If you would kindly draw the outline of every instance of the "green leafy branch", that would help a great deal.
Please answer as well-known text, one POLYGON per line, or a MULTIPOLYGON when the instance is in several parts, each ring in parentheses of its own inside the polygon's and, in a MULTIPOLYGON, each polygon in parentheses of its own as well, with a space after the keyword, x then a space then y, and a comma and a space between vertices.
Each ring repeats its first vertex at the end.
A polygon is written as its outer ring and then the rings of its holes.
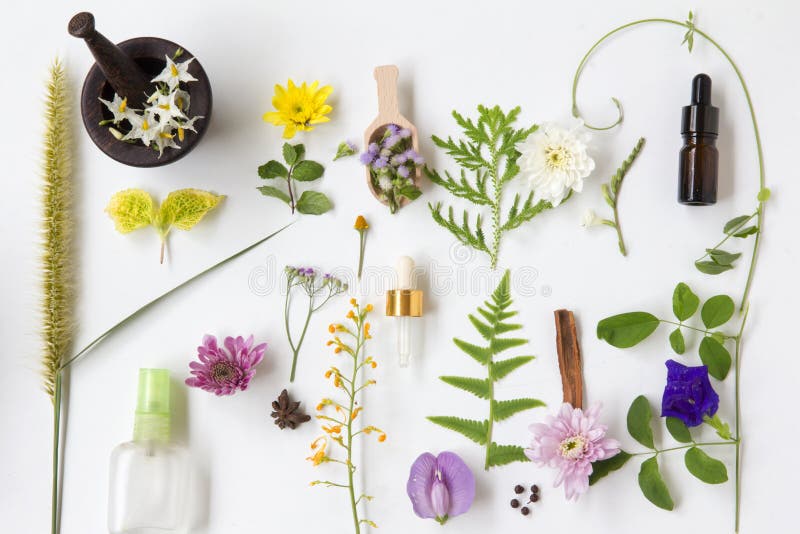
POLYGON ((686 323, 700 309, 700 298, 684 283, 678 283, 673 292, 673 313, 677 321, 661 319, 650 313, 641 311, 625 313, 602 319, 597 326, 597 337, 618 348, 631 348, 651 335, 661 323, 675 326, 668 338, 673 350, 678 354, 684 354, 686 349, 684 330, 700 333, 702 337, 698 351, 700 359, 708 368, 709 374, 718 380, 724 380, 730 371, 732 360, 731 354, 724 344, 729 340, 740 341, 740 335, 730 335, 715 329, 727 323, 733 316, 735 309, 734 301, 728 295, 717 295, 707 300, 700 311, 702 326, 695 326, 686 323))
POLYGON ((613 221, 607 220, 602 220, 601 223, 615 229, 618 237, 618 244, 620 252, 623 256, 627 256, 627 251, 622 232, 619 219, 618 206, 618 200, 624 178, 635 160, 641 151, 645 142, 645 138, 641 137, 636 144, 630 153, 617 170, 608 183, 603 183, 601 187, 605 201, 613 209, 613 221))
MULTIPOLYGON (((688 471, 699 480, 709 484, 721 484, 728 480, 727 468, 723 462, 710 456, 703 448, 714 446, 736 445, 738 441, 731 438, 730 432, 718 431, 724 441, 704 442, 697 442, 693 437, 690 430, 680 419, 669 417, 664 419, 667 430, 674 439, 683 445, 660 449, 656 447, 651 423, 652 417, 651 405, 645 396, 640 395, 632 402, 627 415, 627 428, 630 435, 649 451, 630 453, 623 451, 611 458, 593 463, 593 471, 589 480, 591 486, 612 472, 621 468, 635 456, 650 456, 641 464, 638 476, 638 483, 643 494, 651 503, 665 510, 674 510, 674 503, 668 487, 661 474, 658 462, 658 456, 665 453, 684 450, 684 463, 688 471)), ((728 428, 715 416, 715 423, 721 428, 728 428)))
MULTIPOLYGON (((723 228, 724 238, 711 248, 707 248, 705 254, 695 261, 695 267, 704 274, 717 275, 732 269, 736 260, 740 258, 741 253, 731 253, 721 248, 731 237, 745 239, 759 232, 758 226, 754 224, 748 224, 754 219, 758 219, 760 206, 753 214, 736 216, 727 222, 723 228)), ((766 201, 770 195, 770 189, 764 189, 759 195, 759 202, 766 201)))
POLYGON ((492 440, 494 423, 505 420, 520 412, 546 405, 542 401, 532 398, 524 398, 509 400, 495 400, 494 384, 515 370, 533 360, 535 356, 518 356, 496 361, 495 356, 507 350, 526 344, 528 340, 520 338, 499 337, 505 333, 521 329, 522 325, 505 322, 518 313, 509 309, 512 303, 510 292, 510 274, 507 270, 491 297, 491 302, 487 301, 477 311, 482 318, 469 314, 469 320, 488 345, 476 345, 457 338, 453 340, 456 346, 487 369, 487 378, 451 376, 440 376, 443 382, 489 402, 488 419, 475 420, 449 416, 430 416, 429 420, 443 427, 457 432, 482 446, 486 446, 485 469, 518 461, 527 461, 523 448, 515 445, 499 445, 492 440))
POLYGON ((462 243, 489 255, 492 267, 496 268, 502 234, 518 227, 551 206, 549 202, 541 201, 534 204, 532 191, 523 202, 520 195, 516 194, 510 210, 503 222, 501 210, 503 187, 519 173, 517 144, 526 138, 539 127, 535 125, 528 128, 517 129, 513 126, 521 110, 519 106, 506 113, 497 106, 489 108, 479 104, 477 122, 463 116, 454 110, 452 114, 456 122, 462 129, 465 137, 456 141, 449 137, 445 140, 437 136, 431 136, 434 144, 447 152, 462 168, 458 179, 445 170, 443 174, 426 166, 424 172, 433 183, 443 187, 456 197, 465 199, 477 206, 485 206, 491 210, 491 243, 487 243, 482 213, 476 213, 474 225, 469 211, 464 210, 460 223, 457 222, 452 207, 448 207, 446 216, 442 214, 442 203, 428 204, 435 222, 449 231, 462 243), (467 177, 467 170, 475 175, 472 183, 467 177))
POLYGON ((325 194, 315 191, 304 191, 296 200, 296 182, 310 182, 321 178, 324 172, 324 167, 315 161, 305 160, 305 148, 303 144, 292 145, 288 143, 284 143, 282 151, 285 165, 275 160, 271 160, 258 168, 259 177, 267 180, 282 178, 286 180, 286 191, 277 187, 266 185, 257 188, 262 195, 279 199, 289 206, 293 215, 296 210, 303 214, 318 215, 325 213, 332 208, 332 204, 325 194))

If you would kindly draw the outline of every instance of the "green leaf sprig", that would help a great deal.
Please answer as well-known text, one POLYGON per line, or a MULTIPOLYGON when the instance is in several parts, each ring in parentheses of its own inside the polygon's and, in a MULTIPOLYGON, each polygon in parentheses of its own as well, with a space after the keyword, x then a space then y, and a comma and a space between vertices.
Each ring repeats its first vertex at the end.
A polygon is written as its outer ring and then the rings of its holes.
MULTIPOLYGON (((724 238, 711 248, 705 249, 705 254, 695 261, 695 266, 701 273, 712 275, 718 275, 734 268, 736 260, 741 257, 741 253, 733 253, 720 248, 731 238, 745 239, 760 232, 757 224, 750 224, 753 220, 758 218, 760 206, 751 214, 741 215, 733 218, 726 223, 723 228, 724 238)), ((769 189, 763 189, 758 196, 759 203, 767 201, 771 194, 769 189)))
POLYGON ((504 187, 519 173, 517 143, 525 140, 539 126, 517 129, 513 126, 521 110, 519 106, 505 114, 498 105, 491 108, 479 105, 477 122, 464 117, 454 110, 452 114, 458 125, 463 129, 465 138, 456 141, 449 137, 445 140, 434 135, 432 139, 436 146, 443 149, 461 166, 460 179, 454 178, 448 171, 444 171, 444 176, 435 170, 425 167, 425 174, 434 183, 445 188, 456 197, 466 199, 479 208, 484 207, 490 209, 491 225, 491 236, 488 242, 483 226, 484 213, 479 212, 475 215, 474 228, 470 211, 464 210, 460 223, 455 219, 453 207, 449 206, 446 217, 442 212, 442 203, 428 205, 434 221, 452 234, 462 243, 488 255, 493 269, 497 266, 502 234, 518 227, 543 211, 552 207, 550 203, 545 201, 533 202, 534 193, 530 192, 525 200, 517 193, 507 214, 502 218, 502 196, 504 187), (467 172, 474 173, 474 181, 467 180, 467 172))
POLYGON ((619 218, 618 201, 623 181, 635 160, 641 151, 646 139, 641 136, 628 156, 622 163, 608 183, 603 183, 601 187, 605 202, 613 209, 613 220, 604 219, 600 221, 603 225, 609 226, 615 229, 618 237, 618 245, 620 253, 624 256, 627 256, 627 250, 623 236, 619 218))
POLYGON ((324 167, 317 162, 305 159, 305 148, 303 144, 292 145, 288 143, 284 143, 282 150, 285 165, 276 160, 271 160, 258 168, 259 177, 266 180, 281 178, 286 180, 286 190, 268 185, 262 186, 257 188, 262 195, 279 199, 289 206, 293 215, 297 211, 303 214, 320 215, 332 209, 332 204, 327 196, 321 192, 306 190, 297 199, 296 188, 296 182, 310 182, 321 178, 324 172, 324 167))
POLYGON ((524 398, 500 401, 495 399, 495 383, 523 365, 533 360, 535 356, 518 356, 496 361, 494 357, 504 351, 526 344, 527 339, 499 337, 501 334, 521 329, 522 325, 505 322, 518 313, 509 309, 512 303, 510 292, 510 274, 507 270, 491 297, 491 301, 484 302, 485 307, 478 307, 479 318, 475 315, 469 315, 469 320, 488 345, 475 345, 457 338, 453 340, 456 346, 487 369, 487 378, 480 378, 453 376, 440 376, 442 381, 452 386, 468 392, 479 398, 489 400, 489 418, 482 420, 475 420, 449 416, 432 416, 427 418, 432 422, 461 434, 486 448, 485 469, 518 461, 528 461, 523 448, 515 445, 499 445, 492 440, 494 423, 504 420, 520 412, 546 405, 536 398, 524 398))
POLYGON ((618 348, 630 348, 641 342, 651 335, 661 323, 675 326, 669 336, 669 343, 674 352, 681 355, 686 352, 686 342, 684 331, 696 332, 702 335, 698 351, 701 362, 708 367, 710 375, 718 380, 724 380, 731 368, 732 356, 724 344, 729 341, 737 341, 738 335, 729 334, 716 329, 727 323, 734 316, 735 306, 733 299, 726 295, 717 295, 709 298, 700 309, 700 298, 684 283, 678 283, 673 292, 673 313, 677 321, 669 319, 661 319, 650 313, 639 311, 620 314, 603 319, 597 324, 597 337, 618 348), (694 326, 686 322, 695 315, 699 308, 702 325, 694 326))
POLYGON ((699 480, 709 484, 721 484, 728 480, 727 468, 723 462, 710 456, 704 449, 711 446, 734 445, 738 443, 728 434, 724 441, 698 442, 694 439, 689 428, 679 419, 671 417, 665 418, 665 426, 672 438, 682 445, 666 448, 657 448, 652 427, 652 411, 650 403, 645 396, 641 395, 634 399, 627 413, 627 428, 630 436, 649 450, 632 454, 622 451, 616 456, 606 460, 595 462, 589 479, 591 486, 610 473, 621 468, 631 459, 638 456, 650 456, 641 464, 638 479, 638 483, 643 494, 651 503, 665 510, 673 510, 675 505, 667 485, 662 476, 658 462, 658 455, 676 451, 684 451, 684 463, 688 471, 699 480))
POLYGON ((161 238, 160 261, 163 264, 167 236, 172 228, 190 231, 206 214, 217 206, 224 196, 196 189, 184 189, 171 192, 157 208, 150 194, 140 189, 128 189, 115 193, 105 210, 115 223, 116 230, 124 234, 146 226, 153 226, 161 238))

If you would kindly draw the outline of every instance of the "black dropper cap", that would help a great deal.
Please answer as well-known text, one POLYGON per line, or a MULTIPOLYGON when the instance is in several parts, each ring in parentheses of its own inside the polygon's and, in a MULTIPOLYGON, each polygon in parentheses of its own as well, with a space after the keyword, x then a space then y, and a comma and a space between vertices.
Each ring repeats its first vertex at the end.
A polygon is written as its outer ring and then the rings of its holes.
POLYGON ((698 74, 693 79, 692 86, 691 105, 683 107, 681 133, 684 135, 710 135, 717 136, 719 123, 719 109, 711 104, 711 92, 712 82, 710 77, 706 74, 698 74))

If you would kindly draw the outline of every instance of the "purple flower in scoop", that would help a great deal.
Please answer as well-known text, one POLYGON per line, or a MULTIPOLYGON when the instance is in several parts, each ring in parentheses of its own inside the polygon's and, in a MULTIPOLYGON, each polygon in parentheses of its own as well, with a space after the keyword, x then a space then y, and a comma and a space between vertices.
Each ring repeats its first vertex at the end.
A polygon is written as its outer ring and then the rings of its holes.
POLYGON ((245 391, 256 372, 255 368, 262 360, 267 346, 266 343, 253 346, 254 340, 252 335, 246 340, 242 337, 226 337, 224 341, 224 347, 218 347, 216 336, 206 335, 203 339, 203 344, 197 348, 199 362, 193 360, 189 365, 193 376, 184 380, 189 387, 198 387, 206 391, 214 393, 218 396, 231 395, 240 390, 245 391))
POLYGON ((407 493, 412 502, 415 514, 422 518, 433 518, 442 525, 450 518, 465 513, 470 507, 475 497, 475 480, 472 472, 459 456, 451 452, 443 452, 437 456, 430 453, 421 454, 412 465, 407 485, 407 493))
POLYGON ((667 360, 666 365, 668 370, 667 381, 662 400, 662 416, 678 418, 685 423, 687 427, 694 427, 702 424, 705 416, 711 417, 717 412, 719 404, 719 397, 712 387, 709 378, 708 370, 706 366, 689 367, 673 360, 667 360))

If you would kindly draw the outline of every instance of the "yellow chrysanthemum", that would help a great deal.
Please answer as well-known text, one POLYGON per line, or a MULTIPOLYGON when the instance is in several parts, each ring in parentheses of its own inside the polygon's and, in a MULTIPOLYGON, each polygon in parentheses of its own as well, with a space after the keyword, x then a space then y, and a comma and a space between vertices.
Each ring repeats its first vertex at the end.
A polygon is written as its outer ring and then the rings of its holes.
POLYGON ((318 88, 320 82, 316 81, 309 85, 305 83, 297 87, 290 78, 285 88, 276 83, 272 104, 276 111, 271 111, 264 114, 262 119, 277 126, 284 126, 283 137, 287 139, 293 138, 297 131, 310 131, 314 129, 313 125, 330 121, 326 115, 332 111, 333 107, 325 103, 333 88, 328 85, 318 88))

